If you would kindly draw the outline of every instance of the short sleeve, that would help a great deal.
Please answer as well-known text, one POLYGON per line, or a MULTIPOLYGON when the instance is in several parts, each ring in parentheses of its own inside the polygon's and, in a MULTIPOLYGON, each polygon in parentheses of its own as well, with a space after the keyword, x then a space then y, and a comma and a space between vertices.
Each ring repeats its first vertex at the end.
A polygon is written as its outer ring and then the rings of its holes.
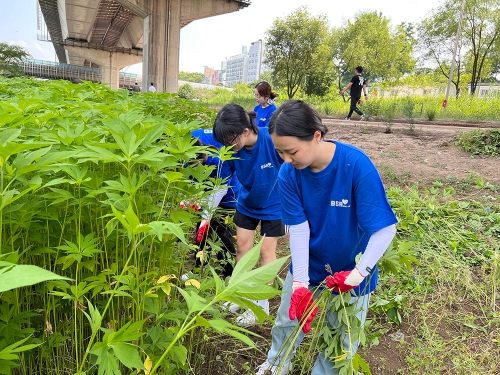
POLYGON ((278 182, 281 200, 283 224, 288 225, 299 225, 307 220, 300 195, 298 191, 298 185, 295 180, 294 171, 289 170, 294 167, 292 167, 285 163, 280 170, 278 177, 278 182))

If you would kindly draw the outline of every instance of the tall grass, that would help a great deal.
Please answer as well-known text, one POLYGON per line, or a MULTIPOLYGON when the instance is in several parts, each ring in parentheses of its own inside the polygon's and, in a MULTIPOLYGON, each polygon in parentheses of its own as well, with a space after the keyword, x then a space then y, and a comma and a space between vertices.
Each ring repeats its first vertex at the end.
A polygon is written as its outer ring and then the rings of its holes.
MULTIPOLYGON (((383 117, 385 113, 394 110, 394 118, 408 119, 408 103, 413 103, 412 119, 434 120, 439 119, 452 119, 470 121, 500 121, 500 95, 480 98, 476 96, 462 95, 457 99, 453 97, 449 98, 445 113, 442 106, 444 96, 433 96, 429 95, 423 96, 412 95, 408 96, 378 97, 370 94, 368 100, 361 99, 360 109, 369 117, 383 117)), ((255 102, 253 98, 253 91, 249 88, 243 89, 244 85, 239 85, 240 89, 232 91, 224 88, 217 88, 213 90, 196 90, 195 97, 202 102, 214 108, 219 108, 228 103, 240 104, 248 110, 253 109, 255 102)), ((321 115, 345 116, 349 110, 350 100, 342 97, 334 90, 324 97, 310 96, 303 95, 300 90, 294 99, 303 100, 313 105, 321 115)), ((286 94, 282 93, 278 98, 277 104, 287 100, 286 94)))

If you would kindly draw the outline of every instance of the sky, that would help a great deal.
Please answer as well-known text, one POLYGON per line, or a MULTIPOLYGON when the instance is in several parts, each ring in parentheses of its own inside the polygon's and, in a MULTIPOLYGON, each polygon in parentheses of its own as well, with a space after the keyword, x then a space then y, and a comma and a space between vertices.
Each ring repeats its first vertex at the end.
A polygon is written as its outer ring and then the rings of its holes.
MULTIPOLYGON (((353 18, 358 11, 378 11, 390 19, 393 26, 405 22, 418 22, 427 15, 430 10, 437 7, 441 0, 359 0, 355 1, 321 0, 253 0, 251 5, 236 12, 195 21, 181 29, 180 57, 179 70, 190 72, 203 72, 204 65, 219 70, 222 60, 241 53, 243 45, 249 47, 252 42, 265 38, 265 33, 272 25, 275 18, 282 18, 305 5, 311 14, 318 15, 322 13, 326 15, 331 26, 339 27, 345 25, 348 20, 353 18)), ((0 42, 7 42, 26 47, 35 59, 55 61, 55 53, 51 43, 37 41, 36 0, 0 0, 0 12, 2 19, 0 26, 0 42)), ((141 63, 124 69, 128 72, 141 74, 141 63)))

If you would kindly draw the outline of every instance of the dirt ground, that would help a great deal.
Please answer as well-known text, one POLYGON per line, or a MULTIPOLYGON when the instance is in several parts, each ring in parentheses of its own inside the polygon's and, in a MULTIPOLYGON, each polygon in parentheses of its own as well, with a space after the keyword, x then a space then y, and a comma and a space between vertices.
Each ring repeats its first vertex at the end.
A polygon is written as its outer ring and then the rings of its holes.
POLYGON ((461 133, 468 132, 478 127, 441 125, 417 124, 414 132, 410 132, 408 124, 397 123, 391 126, 391 133, 385 133, 387 125, 375 122, 347 121, 326 118, 322 121, 328 126, 329 131, 326 138, 334 139, 357 146, 363 150, 371 159, 377 167, 386 184, 388 178, 399 178, 399 183, 403 182, 409 185, 417 183, 427 185, 435 181, 452 178, 463 180, 474 174, 494 185, 500 185, 499 158, 476 156, 472 158, 460 148, 453 145, 455 137, 461 133))
MULTIPOLYGON (((473 178, 480 178, 496 186, 500 186, 500 158, 471 156, 453 144, 454 138, 462 132, 468 132, 478 127, 471 126, 455 126, 449 123, 445 125, 425 124, 416 124, 414 132, 410 132, 408 124, 396 123, 391 126, 391 133, 386 133, 387 125, 379 122, 348 121, 332 118, 324 118, 323 123, 329 128, 326 139, 334 139, 357 146, 369 156, 377 167, 386 185, 410 186, 418 183, 422 187, 431 186, 434 181, 462 181, 473 178)), ((271 342, 271 323, 266 321, 262 326, 251 327, 252 331, 263 337, 254 339, 258 349, 250 349, 235 340, 213 336, 214 351, 205 359, 210 366, 203 366, 199 375, 224 374, 254 374, 256 366, 264 361, 271 342)), ((397 348, 398 342, 392 339, 408 328, 404 324, 381 337, 379 345, 368 349, 362 349, 362 355, 369 364, 373 374, 398 374, 403 366, 405 359, 397 348)), ((288 253, 288 237, 282 237, 278 244, 278 254, 283 255, 288 253)), ((275 316, 279 303, 279 297, 271 300, 270 316, 275 316)), ((286 267, 279 275, 284 278, 286 274, 286 267)), ((292 373, 299 374, 300 370, 292 373)))

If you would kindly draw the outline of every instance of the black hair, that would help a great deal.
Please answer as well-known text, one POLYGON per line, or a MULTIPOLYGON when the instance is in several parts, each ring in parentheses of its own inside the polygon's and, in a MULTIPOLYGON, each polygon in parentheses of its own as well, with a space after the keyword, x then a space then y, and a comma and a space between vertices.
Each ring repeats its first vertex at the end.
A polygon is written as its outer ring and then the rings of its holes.
POLYGON ((237 137, 243 133, 245 129, 249 129, 256 134, 258 134, 259 130, 255 123, 256 116, 255 112, 248 112, 241 106, 237 104, 227 104, 218 112, 213 125, 213 135, 218 142, 226 146, 230 146, 232 141, 237 137))
POLYGON ((359 66, 355 68, 356 71, 361 74, 363 71, 363 67, 361 66, 359 66))
POLYGON ((153 86, 153 82, 151 82, 150 85, 153 86))
POLYGON ((308 104, 300 100, 288 100, 279 107, 272 116, 268 127, 270 134, 276 133, 279 136, 292 136, 304 141, 311 141, 313 138, 316 131, 321 131, 321 138, 323 138, 327 132, 326 126, 322 124, 321 118, 316 110, 308 104))
POLYGON ((272 91, 271 86, 268 82, 264 81, 262 81, 258 83, 255 87, 260 95, 263 97, 269 97, 270 99, 274 99, 278 96, 280 96, 278 94, 272 91))

